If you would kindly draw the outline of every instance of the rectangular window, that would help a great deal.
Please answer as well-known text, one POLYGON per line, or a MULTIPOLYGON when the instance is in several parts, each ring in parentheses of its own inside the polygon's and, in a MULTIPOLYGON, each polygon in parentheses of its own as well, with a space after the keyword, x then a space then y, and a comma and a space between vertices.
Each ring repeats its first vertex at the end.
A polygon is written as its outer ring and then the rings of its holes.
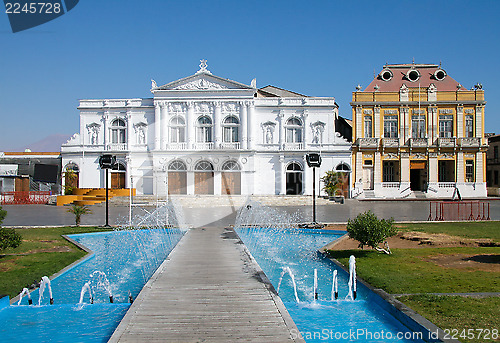
POLYGON ((466 115, 465 118, 465 137, 474 137, 474 119, 473 115, 466 115))
POLYGON ((395 116, 392 115, 388 116, 384 116, 384 138, 398 138, 398 116, 395 116))
POLYGON ((439 115, 439 137, 442 138, 452 138, 453 136, 453 115, 439 115))
POLYGON ((499 185, 499 174, 498 170, 495 170, 494 173, 494 185, 497 186, 499 185))
POLYGON ((365 116, 364 119, 364 137, 367 138, 371 138, 373 137, 372 132, 372 117, 370 116, 365 116))
POLYGON ((475 182, 475 175, 474 164, 474 160, 466 160, 465 163, 465 172, 466 182, 475 182))
POLYGON ((390 161, 384 161, 383 164, 383 182, 395 182, 396 180, 395 169, 394 162, 390 161))
POLYGON ((497 160, 498 160, 498 146, 494 146, 494 159, 497 160))
POLYGON ((426 119, 424 115, 412 115, 412 138, 425 138, 426 136, 426 119))

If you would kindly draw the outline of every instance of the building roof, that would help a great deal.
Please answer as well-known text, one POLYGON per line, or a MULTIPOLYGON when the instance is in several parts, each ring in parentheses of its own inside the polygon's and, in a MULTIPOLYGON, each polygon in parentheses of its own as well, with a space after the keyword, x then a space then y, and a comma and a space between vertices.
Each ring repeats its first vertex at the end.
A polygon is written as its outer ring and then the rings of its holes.
POLYGON ((296 97, 301 98, 308 97, 308 96, 298 93, 283 89, 275 86, 269 85, 264 87, 263 87, 258 90, 258 94, 263 97, 296 97))
POLYGON ((410 88, 426 88, 433 84, 436 86, 438 91, 448 91, 467 90, 445 72, 439 65, 431 64, 415 64, 390 64, 384 65, 382 70, 374 78, 363 92, 398 92, 403 84, 410 88), (411 70, 415 70, 418 74, 413 73, 411 76, 420 75, 412 80, 407 76, 411 70), (445 73, 436 73, 442 71, 445 73))

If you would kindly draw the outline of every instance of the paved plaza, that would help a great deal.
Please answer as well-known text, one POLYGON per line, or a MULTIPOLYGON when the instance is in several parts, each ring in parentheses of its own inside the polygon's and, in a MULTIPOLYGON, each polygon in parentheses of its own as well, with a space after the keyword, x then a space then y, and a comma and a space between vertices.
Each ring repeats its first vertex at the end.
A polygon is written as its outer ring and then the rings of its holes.
MULTIPOLYGON (((429 201, 362 201, 347 199, 344 204, 330 203, 323 201, 317 206, 317 221, 325 223, 343 223, 364 211, 371 210, 380 218, 388 218, 393 217, 397 222, 412 221, 426 221, 429 214, 429 201)), ((4 221, 3 226, 43 226, 74 225, 74 215, 67 212, 68 206, 38 205, 6 205, 2 206, 8 213, 4 221)), ((221 204, 207 197, 201 207, 200 202, 189 204, 183 204, 184 220, 188 227, 222 227, 233 225, 240 205, 236 203, 221 204)), ((312 221, 312 206, 306 203, 290 205, 284 198, 276 197, 272 206, 288 213, 298 212, 305 221, 312 221)), ((114 225, 128 222, 129 207, 123 203, 109 205, 109 224, 114 225)), ((82 225, 105 225, 105 208, 104 204, 91 206, 92 213, 82 216, 82 225)), ((490 205, 490 220, 500 220, 500 201, 491 200, 490 205)), ((144 210, 139 207, 134 207, 134 214, 140 215, 144 210)))

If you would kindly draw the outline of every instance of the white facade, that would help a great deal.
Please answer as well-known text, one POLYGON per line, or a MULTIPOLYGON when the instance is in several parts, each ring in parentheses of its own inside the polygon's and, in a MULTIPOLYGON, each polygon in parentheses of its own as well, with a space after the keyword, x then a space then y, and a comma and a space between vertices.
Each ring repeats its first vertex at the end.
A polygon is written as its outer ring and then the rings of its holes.
POLYGON ((80 132, 62 147, 62 165, 79 171, 79 188, 105 187, 105 172, 99 169, 98 160, 103 153, 116 155, 121 168, 114 173, 122 173, 123 187, 135 187, 138 194, 241 194, 245 195, 312 194, 312 172, 305 162, 305 153, 320 152, 324 163, 316 174, 318 179, 327 171, 334 169, 351 170, 351 144, 335 131, 335 121, 338 116, 338 108, 333 97, 307 97, 273 87, 257 89, 254 82, 250 86, 212 75, 203 61, 197 74, 160 86, 152 81, 153 98, 88 100, 80 100, 80 132))

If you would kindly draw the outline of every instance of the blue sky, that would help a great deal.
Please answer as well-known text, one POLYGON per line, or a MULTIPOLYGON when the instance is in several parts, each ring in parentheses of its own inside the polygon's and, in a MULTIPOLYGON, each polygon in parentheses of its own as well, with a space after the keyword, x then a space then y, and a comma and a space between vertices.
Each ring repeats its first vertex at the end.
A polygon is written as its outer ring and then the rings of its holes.
POLYGON ((3 6, 0 19, 0 151, 7 151, 57 133, 72 134, 79 131, 78 99, 150 97, 150 78, 162 84, 196 73, 200 59, 208 59, 208 68, 213 74, 248 84, 256 77, 258 88, 270 84, 308 95, 336 97, 342 116, 351 118, 349 102, 357 84, 366 86, 385 63, 426 63, 440 63, 449 75, 468 88, 478 82, 482 83, 486 94, 486 131, 500 133, 500 70, 498 66, 500 23, 500 0, 478 1, 303 1, 256 1, 80 0, 79 4, 67 14, 36 28, 12 34, 3 6))

